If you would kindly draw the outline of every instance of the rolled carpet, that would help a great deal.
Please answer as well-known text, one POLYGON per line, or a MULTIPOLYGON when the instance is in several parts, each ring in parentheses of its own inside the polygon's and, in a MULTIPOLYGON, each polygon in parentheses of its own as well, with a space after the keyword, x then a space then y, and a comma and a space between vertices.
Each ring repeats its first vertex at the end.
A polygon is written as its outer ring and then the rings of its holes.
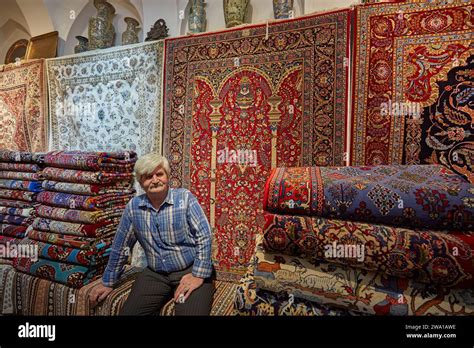
POLYGON ((115 231, 111 231, 105 235, 103 235, 99 238, 83 237, 84 236, 67 235, 49 232, 40 231, 29 228, 27 236, 31 239, 42 242, 55 245, 72 248, 81 249, 88 249, 92 248, 97 244, 101 242, 105 242, 109 239, 115 235, 115 231))
POLYGON ((45 179, 55 181, 61 181, 73 183, 94 184, 108 184, 116 182, 130 181, 134 178, 132 173, 112 173, 101 171, 91 171, 68 169, 48 167, 43 170, 42 174, 45 179))
MULTIPOLYGON (((9 247, 16 246, 22 241, 22 238, 18 238, 4 235, 0 235, 0 245, 5 246, 9 246, 7 245, 11 246, 9 247)), ((10 250, 9 255, 3 257, 6 258, 12 258, 16 257, 16 253, 14 256, 12 250, 11 252, 10 250)), ((2 246, 2 254, 6 254, 5 250, 2 246)))
POLYGON ((58 207, 93 211, 107 209, 116 206, 121 206, 126 205, 133 196, 129 194, 113 193, 94 196, 81 195, 59 192, 41 191, 36 198, 37 201, 44 204, 58 207))
POLYGON ((37 181, 42 179, 42 175, 41 172, 29 172, 9 171, 0 171, 0 178, 4 179, 15 180, 16 180, 37 181))
POLYGON ((4 189, 0 189, 0 198, 7 199, 15 200, 19 200, 27 202, 34 202, 37 194, 36 192, 23 191, 17 190, 4 189))
POLYGON ((39 258, 36 260, 32 260, 32 258, 26 258, 15 258, 13 261, 13 266, 19 271, 38 277, 67 285, 74 288, 80 288, 88 284, 102 275, 106 265, 103 265, 92 268, 39 258))
POLYGON ((319 217, 280 215, 265 213, 265 224, 263 230, 263 247, 266 251, 300 257, 308 260, 311 264, 318 265, 321 260, 378 272, 402 278, 409 278, 424 283, 449 287, 474 287, 474 232, 464 232, 423 230, 409 229, 377 224, 330 219, 319 217))
POLYGON ((117 182, 112 184, 90 184, 68 183, 48 180, 42 181, 42 186, 44 190, 52 191, 69 193, 83 195, 98 195, 110 193, 117 193, 132 194, 136 191, 132 189, 132 182, 130 181, 117 182))
POLYGON ((0 235, 17 238, 23 238, 25 235, 27 230, 27 226, 23 226, 4 224, 0 224, 0 235))
POLYGON ((130 172, 133 168, 133 166, 137 159, 136 153, 131 151, 113 152, 94 152, 72 151, 54 151, 46 154, 44 158, 44 163, 49 166, 64 168, 89 170, 100 171, 130 172))
POLYGON ((22 217, 28 218, 26 217, 34 217, 36 213, 35 209, 33 207, 27 208, 20 208, 10 207, 0 206, 0 214, 3 215, 10 215, 22 217))
POLYGON ((0 315, 15 314, 15 305, 16 301, 14 281, 16 272, 12 265, 3 263, 0 263, 0 315))
POLYGON ((31 208, 32 204, 31 202, 28 202, 10 199, 1 199, 0 197, 0 206, 8 207, 21 208, 31 208))
POLYGON ((42 183, 39 181, 17 180, 4 179, 0 179, 0 188, 19 190, 35 192, 40 192, 42 189, 42 183))
POLYGON ((275 254, 264 252, 260 241, 257 241, 256 263, 254 273, 254 277, 258 288, 274 292, 284 291, 292 294, 296 297, 338 308, 345 308, 362 313, 380 315, 474 315, 474 289, 448 289, 427 284, 418 283, 411 280, 389 276, 380 273, 363 270, 347 266, 342 266, 331 263, 321 263, 314 266, 304 259, 280 254, 275 254))
POLYGON ((34 247, 37 251, 40 258, 45 259, 93 268, 99 265, 103 265, 107 263, 111 248, 110 248, 112 241, 110 237, 108 240, 99 240, 90 247, 82 249, 56 245, 35 240, 28 238, 24 238, 18 245, 27 248, 34 247))
POLYGON ((119 302, 124 288, 128 289, 128 284, 133 283, 137 271, 128 267, 122 276, 117 286, 109 295, 106 300, 93 309, 88 298, 95 287, 102 283, 101 279, 97 279, 84 286, 79 289, 73 288, 63 284, 40 278, 24 273, 16 272, 14 288, 16 289, 15 314, 27 316, 79 316, 106 315, 116 315, 113 310, 119 302), (107 307, 105 303, 111 304, 107 307))
POLYGON ((12 215, 8 215, 0 214, 0 224, 4 224, 19 225, 26 226, 31 224, 34 218, 30 217, 16 216, 12 215))
POLYGON ((52 207, 45 205, 41 205, 37 207, 37 215, 41 217, 70 222, 85 224, 95 224, 103 222, 111 222, 113 218, 121 217, 124 209, 126 205, 114 207, 114 209, 106 211, 103 210, 99 211, 87 211, 71 209, 52 207))
POLYGON ((30 163, 43 163, 44 157, 44 153, 37 153, 17 151, 0 150, 0 162, 9 162, 13 163, 17 162, 30 163))
POLYGON ((100 237, 111 232, 115 232, 120 217, 113 218, 108 221, 104 221, 94 224, 86 224, 62 221, 48 219, 39 217, 34 220, 32 224, 32 228, 37 230, 67 235, 91 237, 100 237))
POLYGON ((40 168, 38 164, 22 163, 16 163, 0 162, 0 171, 5 171, 26 172, 36 172, 40 171, 40 168))
POLYGON ((382 166, 340 167, 311 167, 275 168, 266 183, 264 195, 264 209, 270 212, 280 214, 317 216, 337 219, 386 224, 401 227, 416 227, 443 230, 474 230, 474 185, 468 182, 462 177, 441 165, 380 165, 382 166))

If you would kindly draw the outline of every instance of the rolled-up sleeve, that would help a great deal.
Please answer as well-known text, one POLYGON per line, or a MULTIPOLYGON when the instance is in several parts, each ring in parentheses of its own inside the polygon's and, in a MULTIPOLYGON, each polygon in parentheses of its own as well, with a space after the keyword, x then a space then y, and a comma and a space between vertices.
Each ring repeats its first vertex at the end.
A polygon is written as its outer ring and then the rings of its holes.
POLYGON ((109 260, 102 278, 102 281, 105 286, 112 287, 117 283, 124 270, 125 264, 129 256, 134 245, 137 241, 133 226, 131 212, 131 202, 128 203, 124 211, 113 242, 109 260))
POLYGON ((192 232, 195 237, 197 250, 192 273, 195 277, 204 278, 209 278, 212 273, 211 246, 212 242, 212 232, 208 221, 196 197, 190 192, 189 196, 187 212, 187 220, 192 232))

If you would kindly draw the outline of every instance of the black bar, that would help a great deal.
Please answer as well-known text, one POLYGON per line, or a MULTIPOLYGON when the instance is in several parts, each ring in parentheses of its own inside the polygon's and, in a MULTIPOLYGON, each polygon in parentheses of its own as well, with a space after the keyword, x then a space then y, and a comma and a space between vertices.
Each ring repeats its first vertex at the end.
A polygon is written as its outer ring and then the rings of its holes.
POLYGON ((391 344, 407 346, 427 346, 431 347, 441 345, 473 347, 474 337, 474 317, 343 317, 313 317, 309 318, 293 317, 170 317, 24 317, 2 316, 0 320, 0 347, 5 348, 17 344, 25 345, 30 344, 59 345, 72 344, 88 346, 95 344, 126 344, 132 346, 144 344, 181 344, 189 346, 233 343, 245 348, 251 344, 262 345, 275 344, 293 347, 297 344, 317 344, 384 345, 391 344), (27 323, 37 325, 55 325, 55 341, 50 341, 46 338, 18 338, 19 326, 27 323), (406 334, 455 334, 457 338, 408 338, 406 334))

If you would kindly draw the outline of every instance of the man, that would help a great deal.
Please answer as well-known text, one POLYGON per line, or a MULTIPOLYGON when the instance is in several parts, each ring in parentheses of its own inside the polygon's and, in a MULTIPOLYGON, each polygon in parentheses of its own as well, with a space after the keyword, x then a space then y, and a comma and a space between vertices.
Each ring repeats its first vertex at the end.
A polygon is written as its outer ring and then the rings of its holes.
POLYGON ((145 193, 132 199, 126 206, 113 243, 109 261, 102 279, 103 284, 95 288, 90 295, 91 302, 95 305, 107 297, 122 274, 130 251, 137 240, 144 249, 148 265, 134 283, 130 294, 121 311, 120 315, 150 315, 158 313, 164 304, 174 297, 176 315, 209 315, 213 297, 211 250, 211 229, 204 213, 195 196, 189 190, 169 188, 170 167, 167 159, 159 155, 151 153, 141 157, 136 163, 134 169, 135 176, 145 193))

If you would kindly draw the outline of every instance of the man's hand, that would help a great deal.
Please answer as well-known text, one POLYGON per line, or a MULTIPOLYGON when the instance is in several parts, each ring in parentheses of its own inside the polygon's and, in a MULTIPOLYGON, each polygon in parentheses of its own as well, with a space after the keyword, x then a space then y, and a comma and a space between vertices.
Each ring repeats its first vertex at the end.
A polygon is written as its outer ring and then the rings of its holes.
POLYGON ((92 290, 90 294, 89 299, 92 305, 92 307, 94 307, 99 303, 105 299, 113 289, 114 288, 104 286, 103 284, 100 284, 92 290))
POLYGON ((174 300, 176 303, 181 293, 182 294, 184 295, 184 301, 186 301, 189 296, 192 292, 193 291, 198 288, 203 284, 204 280, 203 278, 196 277, 191 274, 193 273, 189 273, 182 277, 182 278, 179 285, 176 290, 174 296, 174 300))

